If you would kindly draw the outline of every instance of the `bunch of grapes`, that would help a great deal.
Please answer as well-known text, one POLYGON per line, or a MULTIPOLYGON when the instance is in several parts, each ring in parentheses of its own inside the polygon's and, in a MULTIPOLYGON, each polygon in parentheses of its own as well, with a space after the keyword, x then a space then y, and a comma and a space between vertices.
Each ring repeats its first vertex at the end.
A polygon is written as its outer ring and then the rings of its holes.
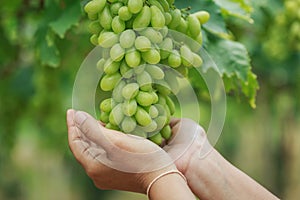
POLYGON ((201 25, 209 20, 209 13, 202 11, 190 14, 187 9, 180 10, 175 7, 173 0, 92 0, 86 4, 84 8, 90 20, 89 29, 92 34, 90 40, 95 45, 99 45, 104 49, 103 54, 97 64, 98 69, 103 70, 103 76, 100 81, 100 88, 104 91, 111 91, 111 97, 103 100, 100 104, 100 120, 105 123, 107 128, 141 136, 149 139, 159 145, 165 140, 167 140, 171 137, 170 118, 175 112, 175 105, 170 95, 179 93, 179 84, 177 78, 188 75, 188 68, 195 67, 200 67, 202 64, 202 58, 196 53, 197 49, 194 49, 179 38, 174 38, 170 32, 170 28, 192 38, 197 42, 202 44, 201 25))

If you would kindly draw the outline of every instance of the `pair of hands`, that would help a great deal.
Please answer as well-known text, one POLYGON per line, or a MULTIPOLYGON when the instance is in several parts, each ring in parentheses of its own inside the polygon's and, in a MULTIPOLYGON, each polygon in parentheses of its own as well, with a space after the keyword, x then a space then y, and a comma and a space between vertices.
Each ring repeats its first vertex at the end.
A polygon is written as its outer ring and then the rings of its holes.
POLYGON ((69 145, 72 152, 77 160, 83 167, 96 186, 101 189, 111 189, 145 193, 150 182, 159 175, 165 172, 173 169, 177 169, 185 175, 188 170, 190 161, 193 156, 200 156, 201 152, 208 152, 210 146, 204 144, 209 144, 204 131, 197 123, 189 119, 173 119, 170 124, 172 128, 172 137, 163 148, 160 147, 148 140, 143 138, 122 133, 118 131, 110 130, 105 128, 102 123, 96 120, 88 114, 82 111, 68 110, 67 114, 67 118, 69 145))

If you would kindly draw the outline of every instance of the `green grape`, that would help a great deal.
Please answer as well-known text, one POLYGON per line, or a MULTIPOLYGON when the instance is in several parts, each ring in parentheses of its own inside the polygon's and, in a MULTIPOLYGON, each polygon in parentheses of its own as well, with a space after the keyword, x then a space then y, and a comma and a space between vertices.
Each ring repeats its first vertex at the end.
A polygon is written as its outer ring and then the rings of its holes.
POLYGON ((143 72, 145 68, 145 64, 143 64, 139 66, 134 68, 135 69, 133 69, 135 74, 137 75, 142 73, 143 72))
POLYGON ((119 129, 120 131, 119 127, 110 123, 107 123, 105 127, 109 129, 116 130, 118 131, 119 129))
POLYGON ((164 9, 160 3, 161 2, 159 2, 156 0, 148 0, 149 4, 150 5, 154 5, 158 7, 163 13, 164 11, 164 9))
POLYGON ((175 95, 178 94, 180 87, 179 89, 179 84, 177 78, 177 73, 176 73, 172 70, 166 70, 165 73, 165 80, 171 90, 175 95))
POLYGON ((162 43, 159 44, 160 52, 161 59, 165 59, 168 58, 168 57, 172 51, 173 49, 173 40, 170 38, 169 37, 165 38, 162 42, 162 43))
POLYGON ((100 115, 100 121, 102 121, 104 123, 108 123, 109 121, 109 113, 105 112, 101 112, 100 115))
POLYGON ((120 80, 122 81, 118 81, 120 82, 116 84, 115 88, 114 88, 112 93, 112 97, 114 100, 114 101, 119 103, 123 102, 124 99, 122 95, 122 91, 126 84, 127 83, 123 80, 120 80))
POLYGON ((137 75, 137 82, 139 85, 141 90, 144 91, 148 91, 152 90, 152 79, 150 75, 145 71, 143 71, 143 72, 137 75))
POLYGON ((182 60, 182 64, 187 67, 191 67, 194 59, 194 57, 191 50, 185 45, 184 45, 180 47, 180 53, 182 60))
POLYGON ((97 46, 98 44, 98 35, 96 34, 94 34, 90 37, 90 41, 93 45, 97 46))
POLYGON ((160 94, 158 98, 158 104, 156 104, 157 109, 159 110, 159 114, 162 115, 166 115, 164 108, 164 107, 166 104, 166 102, 165 95, 160 94))
POLYGON ((111 13, 110 12, 108 4, 107 6, 105 6, 103 10, 99 15, 99 21, 101 25, 105 30, 109 30, 111 29, 112 17, 111 13))
POLYGON ((186 67, 182 66, 181 66, 177 68, 176 67, 176 71, 178 71, 183 77, 187 77, 188 75, 188 69, 186 67))
POLYGON ((128 0, 128 8, 131 13, 135 14, 139 13, 142 9, 143 7, 143 0, 128 0))
POLYGON ((126 21, 132 18, 132 14, 129 10, 127 6, 123 6, 118 10, 118 14, 121 20, 126 21))
POLYGON ((118 13, 120 9, 123 5, 124 4, 120 2, 116 2, 112 4, 111 3, 110 9, 112 14, 114 15, 118 15, 118 13))
POLYGON ((199 34, 201 30, 201 25, 199 21, 195 15, 190 15, 187 17, 188 27, 189 32, 193 38, 197 37, 199 34))
POLYGON ((120 33, 124 31, 125 29, 125 22, 118 17, 120 16, 115 16, 112 21, 112 22, 111 26, 113 31, 116 33, 120 33))
POLYGON ((139 105, 144 106, 150 106, 153 102, 153 98, 152 94, 148 93, 149 92, 140 91, 139 92, 136 97, 136 100, 139 105))
POLYGON ((188 23, 183 17, 181 17, 179 25, 176 27, 176 30, 184 34, 186 34, 188 30, 188 26, 189 28, 188 23))
POLYGON ((89 2, 84 6, 84 8, 85 12, 89 14, 96 14, 102 11, 106 4, 106 0, 93 0, 89 2))
POLYGON ((127 75, 126 73, 130 70, 131 70, 130 66, 129 68, 125 60, 123 60, 120 65, 120 71, 121 75, 125 78, 131 78, 129 77, 124 77, 125 73, 127 75))
POLYGON ((203 41, 202 36, 202 32, 198 33, 200 34, 194 39, 201 45, 202 45, 203 41))
POLYGON ((171 90, 168 84, 163 80, 158 80, 155 82, 155 86, 159 93, 164 94, 162 95, 166 95, 170 94, 171 90))
POLYGON ((201 23, 199 24, 203 24, 207 23, 208 19, 209 21, 210 15, 207 11, 199 11, 193 14, 194 15, 195 15, 199 21, 201 23))
POLYGON ((148 112, 150 116, 152 119, 157 117, 159 113, 157 109, 154 105, 151 105, 149 108, 148 112))
POLYGON ((138 93, 139 89, 139 85, 136 83, 130 83, 128 84, 123 88, 122 93, 123 97, 128 100, 131 99, 135 98, 135 97, 138 93))
POLYGON ((118 42, 119 39, 118 35, 113 32, 102 32, 99 36, 98 38, 98 42, 101 47, 105 48, 109 48, 111 47, 118 42))
POLYGON ((169 25, 172 20, 172 16, 169 12, 165 12, 164 14, 165 18, 165 24, 168 25, 169 25))
POLYGON ((159 1, 163 8, 165 12, 168 12, 170 9, 169 3, 165 0, 159 0, 159 1))
POLYGON ((100 86, 103 91, 111 91, 113 90, 115 86, 121 78, 121 76, 117 71, 116 73, 109 75, 108 74, 103 77, 100 82, 100 86))
POLYGON ((142 56, 143 60, 150 64, 155 64, 159 63, 160 59, 160 54, 158 50, 154 49, 151 49, 145 52, 142 52, 142 56))
POLYGON ((139 125, 144 126, 145 126, 149 125, 152 121, 151 117, 150 116, 142 107, 138 106, 137 109, 136 113, 135 114, 135 118, 139 125))
POLYGON ((200 67, 202 65, 203 61, 201 57, 197 54, 193 52, 192 55, 193 53, 193 66, 196 67, 200 67))
POLYGON ((139 52, 135 49, 134 48, 127 51, 129 52, 126 52, 125 57, 126 62, 128 66, 133 68, 139 66, 139 65, 141 61, 141 56, 140 52, 139 52))
POLYGON ((111 75, 109 74, 113 74, 116 73, 119 69, 120 63, 118 62, 114 62, 110 57, 109 60, 108 58, 104 64, 104 71, 105 73, 111 75))
POLYGON ((122 131, 124 131, 126 133, 130 133, 135 130, 137 124, 135 119, 132 117, 125 117, 121 124, 122 131))
POLYGON ((172 50, 172 54, 171 52, 168 58, 168 62, 169 66, 172 66, 170 67, 176 68, 180 66, 181 64, 181 58, 179 52, 176 49, 172 50))
POLYGON ((94 21, 98 19, 98 14, 96 13, 94 14, 88 13, 88 17, 89 19, 94 21))
POLYGON ((170 23, 168 25, 169 28, 174 29, 180 24, 181 16, 181 11, 178 9, 173 9, 175 10, 170 10, 170 13, 172 17, 172 19, 170 23))
POLYGON ((165 26, 158 31, 162 34, 163 38, 165 38, 168 34, 169 30, 167 26, 165 26))
POLYGON ((122 60, 125 54, 125 50, 123 49, 119 43, 116 44, 111 48, 110 53, 110 57, 113 61, 118 62, 122 60))
POLYGON ((142 130, 148 133, 155 131, 157 129, 157 125, 155 121, 153 119, 150 124, 146 126, 140 128, 142 129, 142 130))
POLYGON ((146 37, 153 43, 158 44, 162 42, 163 41, 163 37, 161 33, 158 31, 157 31, 151 27, 149 27, 139 32, 140 34, 141 35, 142 35, 146 37))
POLYGON ((134 45, 136 38, 135 32, 134 31, 129 29, 130 30, 125 30, 125 31, 121 33, 120 38, 120 43, 121 47, 126 48, 130 48, 134 45))
POLYGON ((153 103, 157 103, 158 101, 158 96, 155 91, 152 91, 151 94, 153 99, 153 103))
POLYGON ((145 138, 147 138, 147 133, 144 131, 143 131, 141 127, 137 126, 133 132, 132 130, 132 134, 145 138))
POLYGON ((127 116, 132 116, 136 113, 137 107, 137 103, 135 99, 130 99, 132 100, 125 100, 122 107, 123 113, 127 116))
POLYGON ((104 112, 109 113, 112 109, 112 98, 108 98, 104 100, 100 103, 100 110, 104 112))
POLYGON ((170 111, 170 113, 172 116, 175 112, 175 105, 172 99, 168 96, 165 97, 166 103, 170 111))
POLYGON ((161 145, 163 140, 163 139, 160 133, 158 133, 154 135, 149 137, 149 139, 153 142, 158 145, 161 145))
POLYGON ((151 43, 149 39, 147 37, 143 36, 138 36, 135 40, 135 48, 140 51, 143 52, 147 51, 151 49, 151 43))
POLYGON ((98 35, 103 29, 103 26, 102 28, 98 20, 95 21, 91 21, 93 22, 89 23, 88 28, 91 33, 94 34, 98 35))
POLYGON ((122 121, 124 117, 124 115, 122 111, 122 104, 120 103, 116 105, 112 110, 109 115, 109 123, 111 123, 111 124, 116 126, 120 124, 122 121))
POLYGON ((101 58, 97 63, 96 65, 98 70, 101 71, 105 70, 104 69, 104 66, 105 62, 106 62, 104 58, 101 58))
POLYGON ((142 8, 141 13, 140 11, 134 20, 133 23, 133 29, 139 29, 143 28, 148 27, 149 23, 150 25, 151 15, 151 11, 149 7, 149 6, 146 5, 142 8))
POLYGON ((153 120, 156 122, 157 126, 157 130, 161 130, 167 123, 167 117, 165 116, 159 116, 153 120))
POLYGON ((168 125, 166 125, 163 129, 162 128, 160 132, 162 137, 167 140, 171 138, 172 134, 171 127, 168 125))
POLYGON ((159 67, 155 65, 146 65, 145 69, 153 79, 157 79, 158 80, 163 79, 165 74, 164 75, 164 71, 159 67))
POLYGON ((165 25, 165 17, 161 10, 157 7, 158 6, 153 5, 150 7, 151 11, 151 26, 157 29, 160 29, 164 27, 165 25))

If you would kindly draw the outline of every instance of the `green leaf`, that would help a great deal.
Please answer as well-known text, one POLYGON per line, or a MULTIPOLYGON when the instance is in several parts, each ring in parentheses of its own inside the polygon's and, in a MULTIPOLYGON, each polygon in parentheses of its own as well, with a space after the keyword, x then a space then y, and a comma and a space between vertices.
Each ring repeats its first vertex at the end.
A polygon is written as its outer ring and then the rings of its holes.
POLYGON ((256 99, 256 95, 258 88, 259 90, 259 85, 257 80, 257 76, 250 71, 248 71, 248 78, 246 82, 242 82, 242 92, 247 96, 249 100, 249 104, 254 108, 256 107, 256 102, 255 104, 256 99))
MULTIPOLYGON (((194 7, 197 9, 202 8, 199 10, 204 10, 209 12, 210 13, 210 17, 209 21, 205 24, 202 26, 206 29, 205 30, 216 35, 221 36, 228 35, 228 30, 227 32, 226 24, 221 14, 221 9, 211 0, 197 0, 197 7, 194 7)), ((192 11, 194 11, 193 8, 192 11)))
POLYGON ((222 8, 223 13, 229 15, 245 20, 249 22, 249 23, 253 23, 253 21, 251 17, 250 16, 250 12, 252 11, 251 7, 247 4, 246 4, 244 0, 212 0, 221 8, 222 8))
POLYGON ((80 3, 78 2, 74 2, 66 5, 66 8, 62 11, 60 12, 62 13, 59 18, 49 24, 49 25, 54 32, 59 35, 59 37, 63 39, 67 30, 69 30, 72 26, 77 24, 81 16, 81 10, 80 3))
POLYGON ((215 39, 215 41, 214 42, 210 42, 207 46, 207 50, 212 58, 215 62, 218 67, 219 71, 220 69, 221 74, 225 74, 229 77, 234 76, 232 75, 237 75, 238 78, 244 81, 246 81, 247 80, 248 72, 251 68, 250 63, 250 59, 248 55, 248 53, 245 47, 245 46, 240 43, 233 41, 221 39, 215 39))
POLYGON ((214 40, 209 42, 207 46, 207 50, 212 58, 216 64, 224 81, 225 85, 226 92, 234 91, 236 92, 240 91, 249 99, 249 103, 254 109, 255 103, 256 93, 259 87, 256 79, 256 75, 251 72, 250 57, 249 59, 248 53, 244 45, 240 43, 234 41, 219 39, 214 38, 214 40))
POLYGON ((37 40, 36 41, 36 48, 37 56, 38 56, 40 60, 42 65, 45 65, 53 67, 58 67, 60 63, 60 59, 61 60, 59 52, 54 42, 54 38, 50 35, 48 33, 48 28, 46 27, 42 27, 44 28, 41 28, 37 31, 36 36, 37 40))

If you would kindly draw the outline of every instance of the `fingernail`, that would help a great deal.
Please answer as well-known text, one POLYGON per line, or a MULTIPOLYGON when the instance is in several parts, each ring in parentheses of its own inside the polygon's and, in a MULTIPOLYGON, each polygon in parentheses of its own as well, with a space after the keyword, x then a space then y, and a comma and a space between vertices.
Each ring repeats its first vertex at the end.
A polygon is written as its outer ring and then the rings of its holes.
POLYGON ((82 112, 78 111, 77 113, 76 111, 75 118, 75 122, 79 125, 81 125, 87 118, 87 116, 82 112))

